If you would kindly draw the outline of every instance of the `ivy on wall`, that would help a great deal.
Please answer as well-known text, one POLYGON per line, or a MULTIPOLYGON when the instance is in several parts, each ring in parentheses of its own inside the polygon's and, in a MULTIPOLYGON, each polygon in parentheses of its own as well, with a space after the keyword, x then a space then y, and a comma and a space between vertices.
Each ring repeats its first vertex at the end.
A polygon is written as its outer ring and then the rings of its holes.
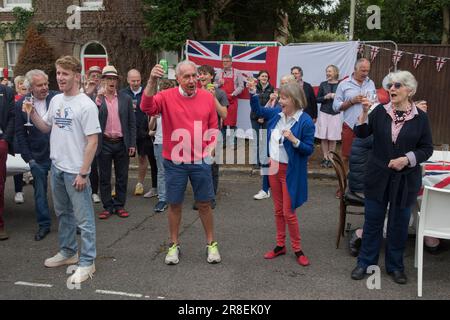
POLYGON ((14 7, 12 14, 15 20, 14 22, 6 23, 0 23, 0 39, 4 40, 5 36, 6 37, 9 33, 15 40, 18 34, 22 39, 34 15, 34 11, 27 10, 21 7, 14 7))

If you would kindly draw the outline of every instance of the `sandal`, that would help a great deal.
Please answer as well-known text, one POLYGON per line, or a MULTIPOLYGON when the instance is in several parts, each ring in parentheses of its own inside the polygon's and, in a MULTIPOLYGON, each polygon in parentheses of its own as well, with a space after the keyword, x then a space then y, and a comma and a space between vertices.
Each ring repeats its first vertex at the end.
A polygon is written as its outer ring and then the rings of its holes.
POLYGON ((125 218, 129 217, 129 213, 124 209, 118 209, 117 211, 116 209, 116 213, 119 217, 123 218, 125 218))
POLYGON ((99 219, 103 219, 104 220, 109 218, 112 214, 110 211, 104 210, 106 211, 102 211, 99 215, 99 219))

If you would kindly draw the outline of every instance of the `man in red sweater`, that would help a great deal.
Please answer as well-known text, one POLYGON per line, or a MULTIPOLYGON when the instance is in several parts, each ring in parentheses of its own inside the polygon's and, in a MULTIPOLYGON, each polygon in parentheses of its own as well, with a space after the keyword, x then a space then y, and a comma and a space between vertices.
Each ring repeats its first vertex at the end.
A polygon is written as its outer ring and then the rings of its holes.
POLYGON ((181 61, 176 68, 176 78, 180 87, 166 90, 156 93, 158 79, 164 76, 164 71, 161 65, 157 64, 152 70, 141 101, 141 110, 151 116, 161 113, 163 132, 163 155, 166 179, 167 199, 169 206, 168 214, 171 244, 165 259, 166 264, 173 265, 178 263, 180 249, 178 236, 185 190, 189 178, 191 182, 200 217, 206 234, 207 242, 207 263, 219 263, 221 259, 218 249, 218 243, 214 241, 212 208, 210 204, 214 197, 211 172, 211 153, 216 143, 218 131, 218 119, 215 107, 215 98, 211 93, 203 89, 197 88, 197 69, 194 63, 187 61, 181 61))

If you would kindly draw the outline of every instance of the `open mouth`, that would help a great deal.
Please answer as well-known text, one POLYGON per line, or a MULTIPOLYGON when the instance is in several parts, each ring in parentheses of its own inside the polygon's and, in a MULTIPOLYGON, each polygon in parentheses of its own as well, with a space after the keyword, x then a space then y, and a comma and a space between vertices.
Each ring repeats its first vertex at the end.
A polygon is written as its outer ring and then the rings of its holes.
POLYGON ((397 94, 396 93, 392 93, 390 94, 391 98, 392 99, 397 97, 397 94))

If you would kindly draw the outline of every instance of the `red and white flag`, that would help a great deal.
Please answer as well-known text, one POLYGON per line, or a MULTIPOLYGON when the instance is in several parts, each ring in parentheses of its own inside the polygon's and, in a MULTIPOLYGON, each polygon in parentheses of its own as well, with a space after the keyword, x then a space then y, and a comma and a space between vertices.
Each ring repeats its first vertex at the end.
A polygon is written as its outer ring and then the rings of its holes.
POLYGON ((448 58, 438 57, 436 61, 436 67, 438 72, 440 72, 444 65, 449 59, 448 58))
POLYGON ((401 51, 395 51, 393 55, 392 60, 395 66, 397 66, 398 63, 403 55, 403 52, 401 51))
POLYGON ((418 66, 421 62, 425 56, 424 54, 414 54, 413 61, 414 68, 417 69, 418 66))
POLYGON ((371 46, 371 61, 373 62, 376 57, 378 54, 380 49, 379 47, 371 46))
MULTIPOLYGON (((243 74, 256 76, 260 70, 267 70, 270 75, 270 82, 274 87, 278 87, 282 76, 290 74, 292 66, 300 66, 304 73, 303 80, 311 84, 314 89, 318 88, 321 82, 326 80, 325 71, 330 64, 336 65, 340 71, 341 78, 351 75, 354 70, 354 65, 357 59, 358 41, 305 44, 292 46, 269 47, 261 46, 249 46, 225 43, 188 40, 185 49, 187 59, 198 65, 208 64, 216 69, 223 69, 222 58, 223 54, 230 54, 233 58, 233 68, 240 70, 243 74)), ((238 113, 237 128, 246 130, 251 129, 249 94, 245 89, 238 97, 238 113)))

